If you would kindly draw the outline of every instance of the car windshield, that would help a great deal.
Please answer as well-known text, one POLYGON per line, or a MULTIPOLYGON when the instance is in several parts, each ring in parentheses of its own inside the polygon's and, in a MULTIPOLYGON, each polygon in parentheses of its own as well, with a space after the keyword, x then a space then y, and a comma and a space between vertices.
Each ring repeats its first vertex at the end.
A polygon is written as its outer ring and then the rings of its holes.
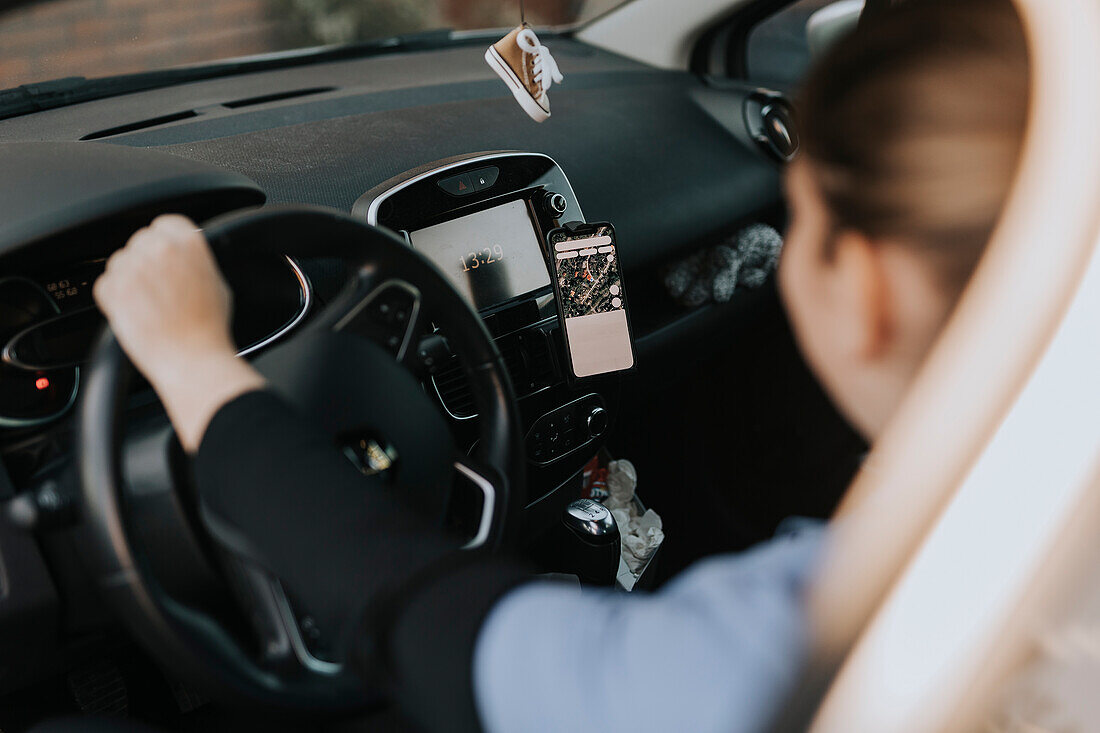
MULTIPOLYGON (((465 31, 514 27, 520 23, 519 0, 186 0, 54 0, 28 3, 0 13, 0 89, 69 76, 102 77, 310 47, 345 44, 438 29, 465 31)), ((566 27, 582 23, 603 13, 625 0, 524 0, 526 21, 536 27, 566 27)))

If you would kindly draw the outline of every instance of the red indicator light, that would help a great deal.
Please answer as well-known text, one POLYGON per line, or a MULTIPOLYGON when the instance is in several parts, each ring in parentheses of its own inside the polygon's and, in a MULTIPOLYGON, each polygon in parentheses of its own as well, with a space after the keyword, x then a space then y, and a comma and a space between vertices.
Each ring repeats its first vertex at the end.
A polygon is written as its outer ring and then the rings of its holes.
POLYGON ((49 379, 45 377, 40 377, 36 379, 35 384, 36 387, 39 391, 46 390, 50 385, 49 379))

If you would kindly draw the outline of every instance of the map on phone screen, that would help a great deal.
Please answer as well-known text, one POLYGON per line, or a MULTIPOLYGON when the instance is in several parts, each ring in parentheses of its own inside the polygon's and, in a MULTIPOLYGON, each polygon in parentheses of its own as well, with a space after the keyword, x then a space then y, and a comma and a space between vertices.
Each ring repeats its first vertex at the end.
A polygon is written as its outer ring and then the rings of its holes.
POLYGON ((603 225, 590 232, 574 235, 561 231, 551 233, 551 243, 557 288, 574 376, 581 377, 628 369, 635 364, 626 311, 625 300, 613 231, 610 226, 603 225))

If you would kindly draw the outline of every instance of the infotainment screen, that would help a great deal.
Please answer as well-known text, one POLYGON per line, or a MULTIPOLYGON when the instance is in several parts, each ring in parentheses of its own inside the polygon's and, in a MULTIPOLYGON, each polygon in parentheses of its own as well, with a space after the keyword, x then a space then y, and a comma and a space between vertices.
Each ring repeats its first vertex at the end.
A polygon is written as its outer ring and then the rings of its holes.
POLYGON ((525 202, 518 200, 477 213, 411 232, 409 236, 413 247, 433 261, 478 310, 491 306, 549 285, 550 281, 545 259, 525 202))

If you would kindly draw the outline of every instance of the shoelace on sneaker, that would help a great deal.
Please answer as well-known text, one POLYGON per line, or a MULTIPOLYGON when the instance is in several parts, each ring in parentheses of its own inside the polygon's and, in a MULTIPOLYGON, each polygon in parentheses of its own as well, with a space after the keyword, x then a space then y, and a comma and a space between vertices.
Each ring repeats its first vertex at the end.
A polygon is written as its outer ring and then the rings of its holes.
POLYGON ((560 71, 548 48, 544 45, 540 44, 539 40, 533 30, 525 27, 517 36, 517 44, 525 52, 534 56, 534 80, 544 94, 549 90, 552 82, 560 84, 563 80, 563 76, 560 71))

